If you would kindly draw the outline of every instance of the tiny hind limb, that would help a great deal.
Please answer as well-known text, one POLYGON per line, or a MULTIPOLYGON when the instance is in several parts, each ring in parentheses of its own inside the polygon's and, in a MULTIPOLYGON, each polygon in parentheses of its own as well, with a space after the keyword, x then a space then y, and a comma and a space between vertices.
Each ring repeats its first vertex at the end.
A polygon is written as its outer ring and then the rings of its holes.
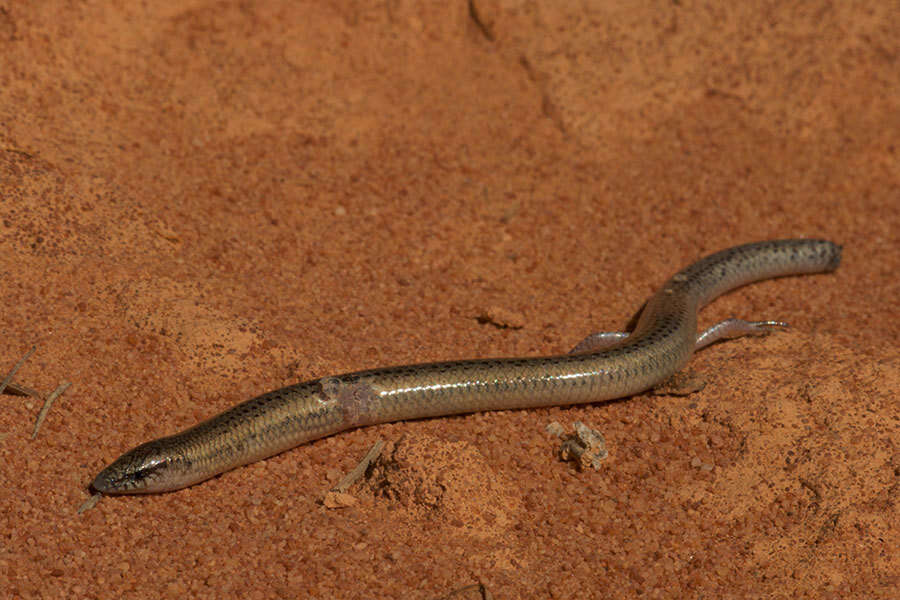
MULTIPOLYGON (((750 335, 757 336, 766 335, 775 331, 789 328, 787 323, 779 321, 756 321, 752 322, 734 318, 730 318, 717 323, 700 333, 697 337, 694 350, 697 351, 717 342, 750 335)), ((628 338, 630 332, 597 332, 587 336, 568 352, 572 354, 584 354, 607 349, 621 343, 628 338)))
POLYGON ((730 318, 722 321, 710 327, 696 337, 695 352, 716 342, 750 335, 757 336, 767 335, 775 331, 787 329, 789 325, 785 322, 775 321, 756 321, 752 322, 734 318, 730 318))
POLYGON ((571 354, 583 354, 605 349, 623 341, 629 336, 629 332, 596 332, 586 337, 568 352, 571 354))

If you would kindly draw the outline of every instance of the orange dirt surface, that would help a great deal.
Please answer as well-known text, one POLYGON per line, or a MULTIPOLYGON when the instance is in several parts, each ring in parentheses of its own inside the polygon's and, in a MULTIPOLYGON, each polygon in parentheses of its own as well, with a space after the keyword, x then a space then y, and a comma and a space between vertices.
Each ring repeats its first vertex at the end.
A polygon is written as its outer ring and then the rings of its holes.
MULTIPOLYGON (((479 582, 496 599, 635 598, 896 598, 900 581, 898 389, 900 385, 900 20, 897 2, 522 2, 517 0, 131 3, 1 0, 0 13, 0 377, 36 344, 14 381, 45 393, 72 381, 32 441, 39 399, 0 396, 0 598, 442 598, 479 582), (764 282, 720 298, 701 315, 703 325, 731 316, 789 321, 789 332, 721 344, 699 353, 689 367, 707 386, 685 397, 650 395, 580 407, 489 413, 368 427, 315 442, 177 493, 108 499, 77 515, 95 473, 130 446, 180 430, 254 395, 304 379, 378 366, 446 359, 562 353, 592 331, 619 329, 668 275, 704 254, 740 243, 782 237, 822 237, 844 244, 844 261, 837 273, 764 282), (609 455, 599 471, 579 471, 556 456, 559 440, 544 429, 578 420, 603 433, 609 455), (374 474, 347 490, 345 508, 325 508, 322 498, 378 438, 390 443, 374 474)), ((452 598, 483 597, 472 587, 452 598)))

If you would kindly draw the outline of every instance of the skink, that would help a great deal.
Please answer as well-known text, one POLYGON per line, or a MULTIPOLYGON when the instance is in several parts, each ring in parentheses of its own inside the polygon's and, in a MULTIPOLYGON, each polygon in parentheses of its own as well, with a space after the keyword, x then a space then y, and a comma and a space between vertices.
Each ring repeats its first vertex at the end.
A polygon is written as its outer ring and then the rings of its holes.
POLYGON ((751 322, 730 318, 697 335, 697 312, 702 306, 723 293, 752 282, 782 276, 834 271, 840 263, 842 247, 826 240, 790 239, 752 243, 727 249, 701 259, 671 277, 643 308, 632 332, 593 333, 567 354, 545 357, 468 360, 389 367, 321 378, 279 389, 241 403, 185 431, 142 444, 122 455, 98 474, 90 486, 95 493, 122 494, 167 492, 194 485, 231 469, 278 454, 303 443, 357 427, 394 421, 494 410, 580 404, 619 398, 643 392, 668 378, 686 364, 693 352, 718 340, 766 333, 785 324, 773 321, 751 322))

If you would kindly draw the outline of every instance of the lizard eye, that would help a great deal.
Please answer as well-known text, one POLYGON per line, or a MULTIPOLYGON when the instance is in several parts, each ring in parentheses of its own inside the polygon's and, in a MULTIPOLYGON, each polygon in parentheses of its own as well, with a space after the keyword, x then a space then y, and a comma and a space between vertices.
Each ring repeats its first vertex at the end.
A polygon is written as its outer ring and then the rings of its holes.
POLYGON ((151 443, 136 447, 124 454, 98 474, 90 486, 94 491, 107 494, 118 494, 137 493, 148 491, 154 481, 160 478, 170 463, 170 459, 159 454, 151 443))

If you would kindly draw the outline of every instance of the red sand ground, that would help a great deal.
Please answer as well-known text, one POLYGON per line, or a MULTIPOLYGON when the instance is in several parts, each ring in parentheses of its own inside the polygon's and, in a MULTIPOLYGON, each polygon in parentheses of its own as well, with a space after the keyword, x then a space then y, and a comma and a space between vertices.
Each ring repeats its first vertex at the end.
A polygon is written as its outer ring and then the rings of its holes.
POLYGON ((478 581, 496 598, 889 598, 898 592, 898 384, 900 229, 900 8, 896 2, 729 3, 657 2, 540 3, 492 0, 441 2, 234 2, 126 3, 5 0, 0 6, 0 370, 5 371, 34 343, 39 347, 15 379, 45 391, 72 380, 35 441, 29 438, 39 402, 0 396, 0 597, 19 598, 438 598, 478 581), (494 413, 372 427, 319 441, 176 494, 106 499, 84 515, 75 514, 96 471, 131 445, 181 429, 255 394, 296 381, 360 368, 443 359, 561 352, 592 331, 619 328, 667 276, 700 255, 741 242, 791 236, 825 237, 845 244, 844 261, 838 273, 761 283, 719 300, 702 315, 705 324, 731 315, 789 320, 791 332, 719 345, 698 355, 689 368, 707 378, 706 389, 686 397, 649 396, 585 407, 494 413), (365 482, 351 489, 354 507, 327 510, 320 498, 378 437, 397 444, 386 493, 365 482), (611 455, 600 472, 578 472, 557 460, 547 423, 581 420, 605 434, 611 455), (503 329, 478 319, 487 313, 522 325, 503 329))

